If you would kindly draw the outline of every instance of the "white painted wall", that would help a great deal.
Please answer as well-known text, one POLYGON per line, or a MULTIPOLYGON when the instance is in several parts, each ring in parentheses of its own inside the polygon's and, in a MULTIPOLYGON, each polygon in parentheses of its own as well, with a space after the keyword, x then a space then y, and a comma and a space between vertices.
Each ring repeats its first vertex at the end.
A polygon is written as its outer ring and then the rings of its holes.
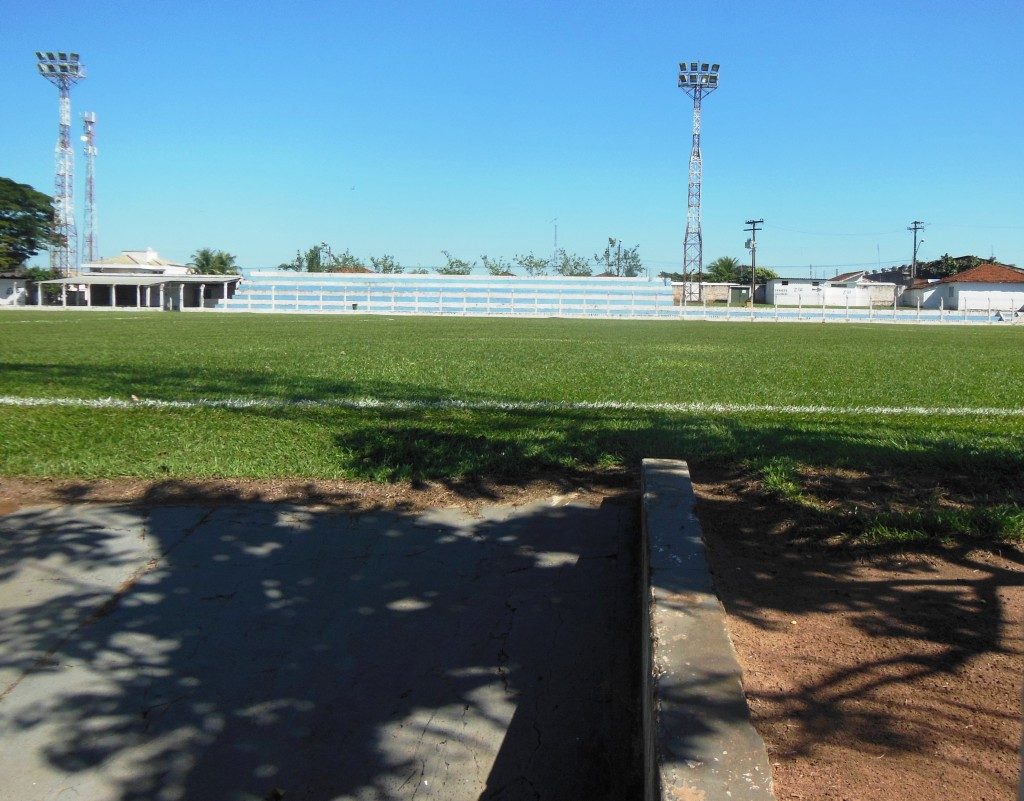
POLYGON ((7 306, 24 305, 26 301, 26 281, 19 279, 0 279, 0 306, 7 306))
MULTIPOLYGON (((940 300, 946 290, 946 285, 935 285, 922 288, 905 290, 901 297, 900 304, 912 308, 917 308, 920 301, 920 309, 940 309, 940 300)), ((942 308, 951 308, 949 294, 945 294, 942 304, 942 308)))
POLYGON ((893 284, 861 283, 853 282, 834 282, 823 279, 772 279, 766 285, 766 303, 782 306, 821 306, 823 302, 826 306, 841 307, 848 305, 852 307, 866 307, 870 305, 890 305, 897 293, 897 287, 893 284))
POLYGON ((1024 284, 993 284, 971 283, 958 283, 946 285, 955 288, 954 298, 958 309, 977 310, 1018 310, 1024 307, 1024 284))

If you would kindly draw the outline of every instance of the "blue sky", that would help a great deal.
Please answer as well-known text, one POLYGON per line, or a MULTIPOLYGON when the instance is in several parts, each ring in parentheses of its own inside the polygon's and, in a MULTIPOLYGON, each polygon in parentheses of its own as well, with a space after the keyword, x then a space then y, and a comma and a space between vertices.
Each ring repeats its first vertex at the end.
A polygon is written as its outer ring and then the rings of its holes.
MULTIPOLYGON (((631 3, 221 2, 29 3, 2 0, 0 174, 52 193, 58 94, 35 72, 35 49, 77 49, 90 74, 72 93, 76 144, 83 110, 97 112, 99 244, 104 255, 149 246, 180 261, 202 246, 227 249, 247 268, 272 267, 320 240, 364 257, 390 253, 409 266, 439 264, 442 248, 466 259, 551 253, 556 217, 560 247, 590 256, 612 235, 635 245, 655 271, 680 268, 692 104, 676 85, 677 62, 694 58, 721 63, 721 88, 704 102, 704 263, 724 254, 746 259, 744 219, 762 217, 758 261, 788 274, 830 275, 849 266, 910 260, 910 220, 927 221, 921 258, 970 252, 1024 265, 1024 4, 1017 2, 803 2, 631 3)), ((76 204, 81 229, 85 164, 78 156, 76 204)))

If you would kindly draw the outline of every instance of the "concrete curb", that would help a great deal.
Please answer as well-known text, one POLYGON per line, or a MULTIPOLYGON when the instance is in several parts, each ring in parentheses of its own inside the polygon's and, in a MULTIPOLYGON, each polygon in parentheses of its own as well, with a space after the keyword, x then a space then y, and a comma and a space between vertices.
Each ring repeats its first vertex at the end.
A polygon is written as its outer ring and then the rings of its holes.
POLYGON ((645 459, 642 468, 641 590, 642 596, 642 710, 645 801, 774 801, 771 771, 763 741, 751 725, 738 662, 726 629, 725 612, 714 591, 706 561, 702 532, 694 511, 695 500, 686 462, 673 460, 645 459))

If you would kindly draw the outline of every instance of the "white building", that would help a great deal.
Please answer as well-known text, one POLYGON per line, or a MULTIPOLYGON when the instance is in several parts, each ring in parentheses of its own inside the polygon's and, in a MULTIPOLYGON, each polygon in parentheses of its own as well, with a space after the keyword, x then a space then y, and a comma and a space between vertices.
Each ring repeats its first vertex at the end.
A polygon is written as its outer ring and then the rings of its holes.
MULTIPOLYGON (((151 308, 167 310, 180 310, 186 308, 214 308, 233 296, 242 275, 194 275, 188 266, 163 259, 153 249, 125 251, 116 256, 82 264, 82 272, 71 277, 40 282, 56 287, 60 291, 59 305, 66 306, 113 308, 120 307, 151 308)), ((36 301, 42 306, 45 299, 41 294, 36 301)))
POLYGON ((913 308, 930 309, 951 308, 947 305, 940 303, 944 287, 940 284, 938 279, 917 279, 903 293, 900 300, 901 305, 913 308))
POLYGON ((836 276, 831 279, 799 278, 782 278, 770 279, 766 285, 765 302, 771 305, 788 306, 817 306, 846 307, 891 306, 902 291, 902 287, 895 283, 876 282, 867 279, 863 271, 836 276))
POLYGON ((122 251, 118 256, 101 259, 94 262, 83 263, 81 267, 83 273, 94 274, 167 275, 185 275, 189 273, 189 266, 169 261, 160 257, 158 253, 150 248, 145 250, 130 250, 122 251))
POLYGON ((918 281, 904 293, 902 304, 915 307, 920 303, 921 308, 936 309, 940 308, 981 311, 1016 311, 1024 307, 1024 270, 996 263, 984 263, 960 273, 934 281, 918 281))

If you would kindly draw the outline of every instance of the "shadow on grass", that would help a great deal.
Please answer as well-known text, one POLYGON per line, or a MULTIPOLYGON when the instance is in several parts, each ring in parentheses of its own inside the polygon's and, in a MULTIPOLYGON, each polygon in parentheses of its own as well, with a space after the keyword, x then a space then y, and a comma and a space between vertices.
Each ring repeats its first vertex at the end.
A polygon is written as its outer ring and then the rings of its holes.
POLYGON ((601 507, 569 506, 496 511, 479 519, 448 513, 416 517, 383 510, 359 514, 315 512, 303 505, 225 504, 223 492, 208 506, 75 507, 71 509, 29 509, 0 518, 0 590, 11 599, 0 638, 0 741, 7 757, 0 769, 0 784, 11 798, 74 787, 79 796, 154 799, 404 798, 440 792, 453 799, 638 798, 636 590, 636 508, 631 499, 607 499, 601 507))

